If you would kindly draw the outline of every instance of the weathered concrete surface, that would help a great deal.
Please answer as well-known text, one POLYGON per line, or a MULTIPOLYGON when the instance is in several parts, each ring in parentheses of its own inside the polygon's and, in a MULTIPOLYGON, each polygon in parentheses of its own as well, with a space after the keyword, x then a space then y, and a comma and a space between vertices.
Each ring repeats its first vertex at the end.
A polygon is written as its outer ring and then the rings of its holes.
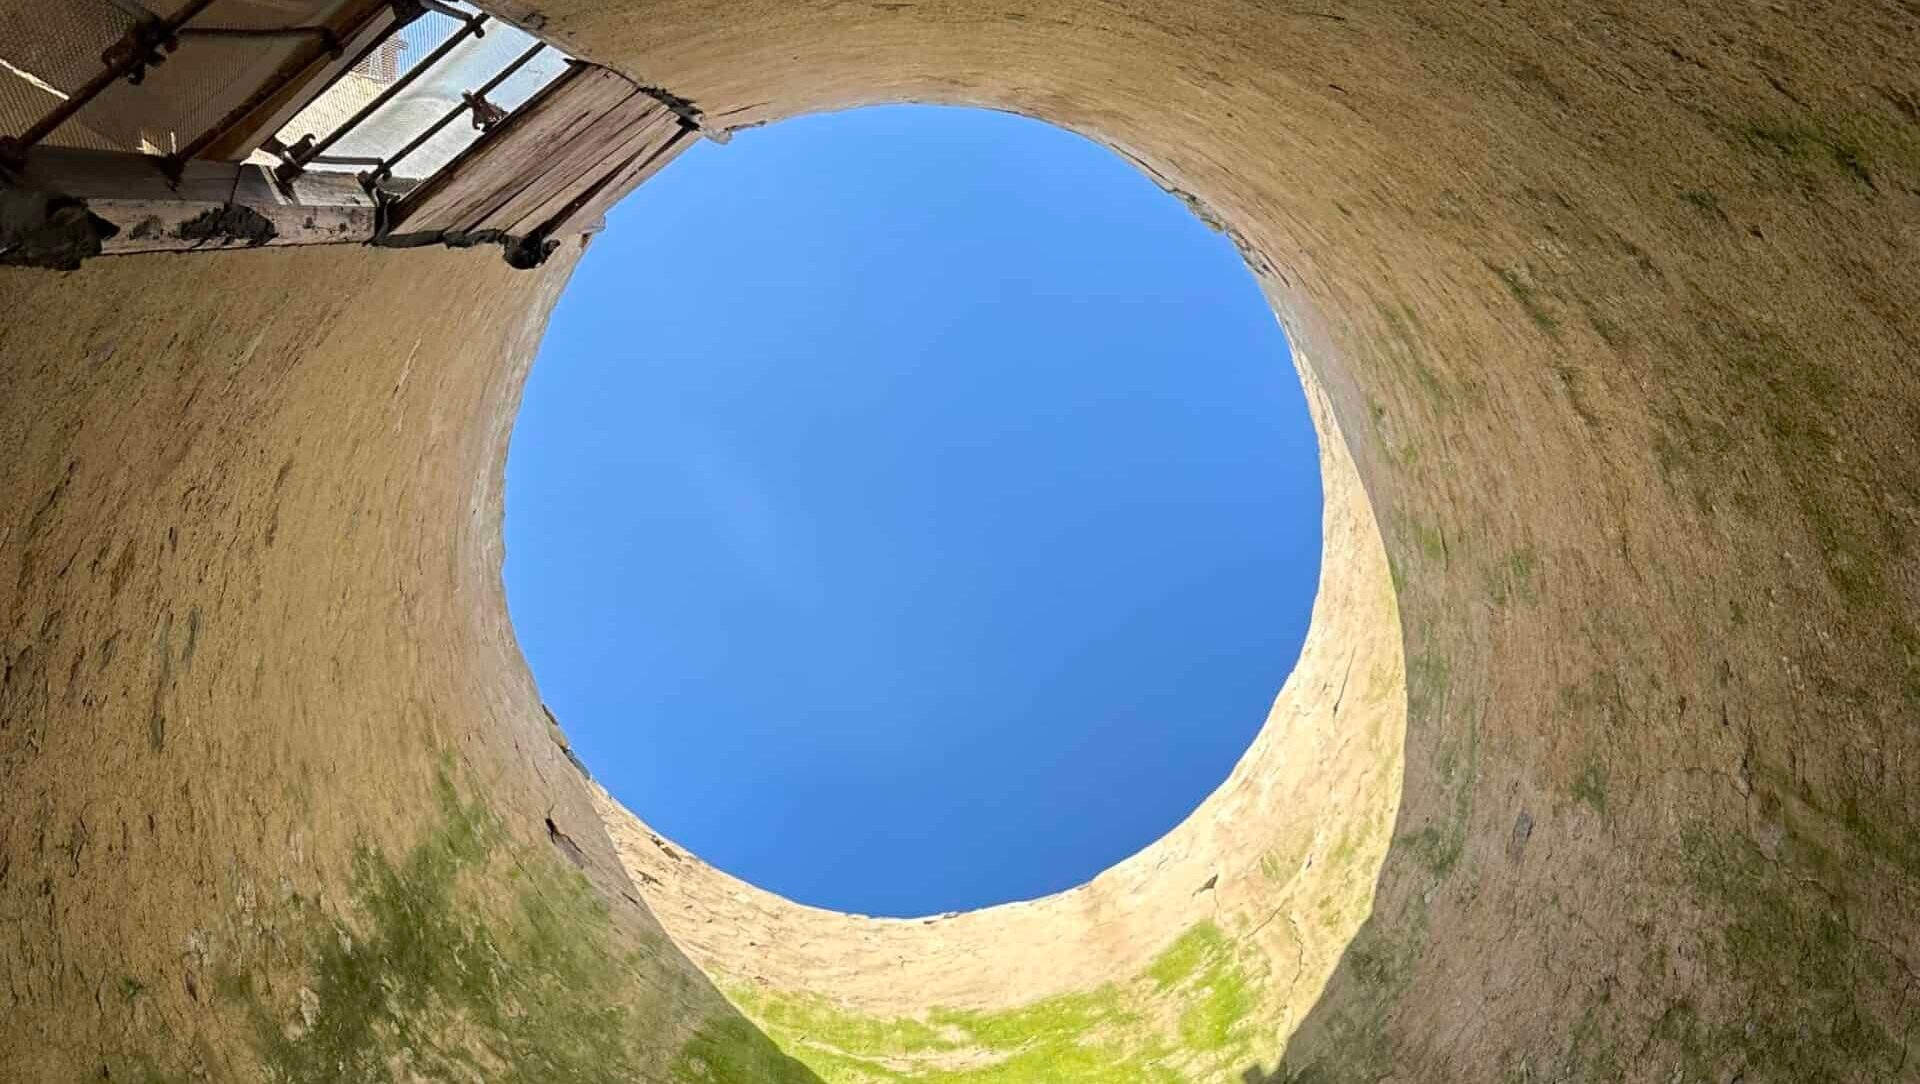
POLYGON ((387 1070, 438 1079, 470 1061, 492 1078, 511 1063, 536 1080, 566 1069, 644 1079, 733 1015, 631 898, 579 776, 549 732, 499 598, 501 466, 521 379, 573 258, 541 274, 512 273, 494 254, 340 249, 101 259, 72 274, 8 272, 0 345, 0 445, 8 449, 0 524, 4 680, 0 682, 0 988, 0 1080, 367 1079, 387 1070), (578 879, 554 832, 576 841, 593 887, 578 879))
MULTIPOLYGON (((1513 4, 1026 3, 551 0, 541 25, 577 52, 692 99, 711 122, 740 125, 859 102, 922 99, 1015 108, 1091 134, 1135 157, 1239 238, 1322 389, 1383 535, 1407 676, 1403 791, 1366 919, 1304 1016, 1281 1015, 1232 923, 1120 939, 1100 990, 1001 1013, 988 995, 911 1028, 831 975, 805 987, 796 946, 719 979, 826 1078, 1217 1079, 1223 1050, 1287 1077, 1327 1080, 1920 1080, 1920 561, 1920 14, 1910 2, 1513 4), (1077 1029, 1095 1056, 1059 1048, 1077 1029)), ((0 785, 1 1077, 31 1080, 155 1072, 249 1080, 261 1064, 294 1078, 446 1076, 468 1050, 479 1075, 687 1080, 801 1079, 728 1012, 635 903, 593 815, 591 795, 552 746, 499 601, 497 476, 520 371, 563 270, 518 278, 486 254, 334 251, 104 261, 71 275, 0 274, 0 785), (583 850, 609 917, 576 892, 547 818, 583 850)), ((761 932, 746 924, 687 945, 702 958, 749 961, 761 932)), ((1060 987, 1041 958, 1011 1000, 1060 987)))

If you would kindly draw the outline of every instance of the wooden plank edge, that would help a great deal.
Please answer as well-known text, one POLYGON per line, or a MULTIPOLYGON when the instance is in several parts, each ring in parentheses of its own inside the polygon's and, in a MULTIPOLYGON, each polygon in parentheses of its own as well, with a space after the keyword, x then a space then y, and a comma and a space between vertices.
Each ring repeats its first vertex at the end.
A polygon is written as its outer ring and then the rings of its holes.
POLYGON ((612 207, 655 175, 694 142, 699 130, 685 124, 682 120, 672 134, 649 154, 644 150, 623 166, 613 170, 578 202, 558 210, 540 229, 542 236, 559 236, 570 232, 591 233, 612 207))
POLYGON ((446 167, 446 183, 420 200, 408 199, 396 207, 395 222, 410 230, 429 229, 476 231, 484 228, 495 211, 520 193, 558 171, 564 171, 568 149, 635 95, 627 79, 604 69, 591 69, 591 76, 574 81, 567 91, 543 100, 538 113, 529 112, 520 124, 508 127, 512 119, 471 148, 475 153, 446 167))
POLYGON ((496 208, 481 224, 500 228, 512 233, 526 233, 538 228, 582 197, 601 190, 611 178, 623 172, 636 158, 647 154, 671 139, 671 131, 681 123, 678 118, 642 95, 635 95, 601 120, 605 123, 583 134, 576 147, 567 147, 564 157, 568 177, 560 183, 529 186, 496 208))
POLYGON ((431 206, 439 193, 464 174, 464 167, 487 152, 489 147, 538 116, 575 81, 585 77, 585 73, 602 69, 571 59, 566 69, 505 118, 495 129, 461 150, 458 154, 393 206, 393 223, 402 227, 416 211, 431 206))

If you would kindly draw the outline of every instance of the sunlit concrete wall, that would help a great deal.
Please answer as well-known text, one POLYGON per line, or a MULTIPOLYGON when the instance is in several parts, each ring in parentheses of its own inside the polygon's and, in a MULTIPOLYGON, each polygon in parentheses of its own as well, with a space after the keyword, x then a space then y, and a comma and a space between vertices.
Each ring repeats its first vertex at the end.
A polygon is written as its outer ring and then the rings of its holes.
MULTIPOLYGON (((625 879, 588 787, 559 752, 508 630, 498 582, 499 472, 519 378, 566 268, 516 276, 490 252, 311 251, 105 260, 76 273, 0 275, 0 916, 0 1077, 282 1078, 760 1080, 1174 1079, 1871 1081, 1909 1079, 1920 990, 1920 563, 1912 554, 1920 494, 1920 15, 1909 3, 1687 4, 866 3, 563 0, 504 9, 581 54, 691 99, 717 127, 872 101, 927 100, 1008 107, 1083 131, 1133 158, 1239 240, 1312 374, 1381 534, 1404 666, 1404 776, 1367 911, 1311 1004, 1291 1014, 1221 865, 1220 916, 1171 911, 1101 956, 946 1005, 904 985, 892 1012, 875 983, 803 967, 836 946, 760 945, 752 907, 711 904, 723 927, 692 937, 644 878, 625 879), (785 1059, 723 1002, 692 958, 810 1070, 785 1059)), ((697 318, 697 303, 663 291, 638 298, 635 320, 697 318)), ((1230 834, 1259 840, 1261 811, 1230 834)))

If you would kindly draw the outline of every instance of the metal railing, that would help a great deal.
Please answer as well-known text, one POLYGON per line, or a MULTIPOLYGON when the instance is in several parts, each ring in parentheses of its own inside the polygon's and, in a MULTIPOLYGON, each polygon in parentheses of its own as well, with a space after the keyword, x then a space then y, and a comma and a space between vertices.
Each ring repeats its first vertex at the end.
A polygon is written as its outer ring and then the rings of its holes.
POLYGON ((536 43, 517 57, 505 68, 473 91, 463 92, 461 103, 448 111, 407 144, 379 163, 369 176, 367 183, 376 184, 391 177, 393 168, 445 128, 451 122, 467 112, 473 112, 476 129, 484 133, 490 130, 507 116, 507 111, 487 101, 486 96, 529 63, 546 48, 545 43, 536 43))
MULTIPOLYGON (((317 139, 310 135, 276 152, 283 162, 280 172, 283 177, 299 172, 307 165, 317 163, 370 164, 368 159, 327 158, 324 153, 394 99, 470 37, 484 37, 488 16, 483 13, 467 19, 455 10, 455 16, 462 18, 463 25, 417 64, 411 67, 325 137, 317 139)), ((371 160, 371 164, 382 164, 377 160, 371 160)))
POLYGON ((356 107, 348 117, 324 131, 303 130, 295 122, 263 147, 281 160, 275 174, 285 180, 311 169, 354 169, 369 192, 402 180, 420 181, 434 174, 466 146, 481 139, 565 69, 570 60, 556 49, 482 12, 441 5, 460 25, 393 81, 356 107), (463 138, 447 129, 463 116, 471 116, 473 134, 463 138), (495 55, 523 43, 527 46, 510 56, 495 55), (559 63, 528 69, 534 62, 548 59, 559 63), (491 32, 496 35, 487 46, 477 43, 491 32), (418 168, 410 172, 401 168, 410 162, 418 168))

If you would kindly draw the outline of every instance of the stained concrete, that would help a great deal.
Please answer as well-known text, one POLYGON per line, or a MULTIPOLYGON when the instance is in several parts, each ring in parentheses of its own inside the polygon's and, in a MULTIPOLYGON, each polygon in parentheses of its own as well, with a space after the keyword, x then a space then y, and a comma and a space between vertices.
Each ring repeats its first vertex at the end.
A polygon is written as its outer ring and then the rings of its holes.
MULTIPOLYGON (((1377 526, 1402 674, 1398 800, 1353 886, 1365 907, 1331 906, 1327 964, 1306 995, 1246 863, 1275 852, 1277 881, 1293 854, 1292 800, 1205 806, 1162 850, 1182 905, 1136 864, 1095 880, 1106 914, 1061 921, 1057 955, 1023 953, 1023 968, 916 965, 990 915, 888 930, 895 969, 876 975, 854 920, 707 894, 710 872, 670 880, 634 859, 645 831, 597 797, 551 734, 507 623, 498 580, 500 472, 518 385, 575 248, 535 273, 483 253, 330 249, 114 258, 69 273, 0 272, 0 1079, 1920 1080, 1920 14, 1910 3, 904 3, 559 0, 508 9, 582 55, 695 102, 710 126, 878 101, 929 100, 1016 109, 1085 132, 1138 162, 1241 244, 1323 396, 1323 452, 1350 457, 1357 504, 1377 526)), ((1222 794, 1311 791, 1312 774, 1264 758, 1285 745, 1272 721, 1222 794)), ((1308 650, 1334 656, 1381 622, 1321 620, 1308 650)), ((1391 777, 1393 754, 1330 765, 1335 778, 1391 777)), ((635 304, 644 320, 684 318, 685 298, 635 304)), ((1296 675, 1300 719, 1337 719, 1296 675)), ((1357 814, 1322 796, 1316 825, 1357 814)))

